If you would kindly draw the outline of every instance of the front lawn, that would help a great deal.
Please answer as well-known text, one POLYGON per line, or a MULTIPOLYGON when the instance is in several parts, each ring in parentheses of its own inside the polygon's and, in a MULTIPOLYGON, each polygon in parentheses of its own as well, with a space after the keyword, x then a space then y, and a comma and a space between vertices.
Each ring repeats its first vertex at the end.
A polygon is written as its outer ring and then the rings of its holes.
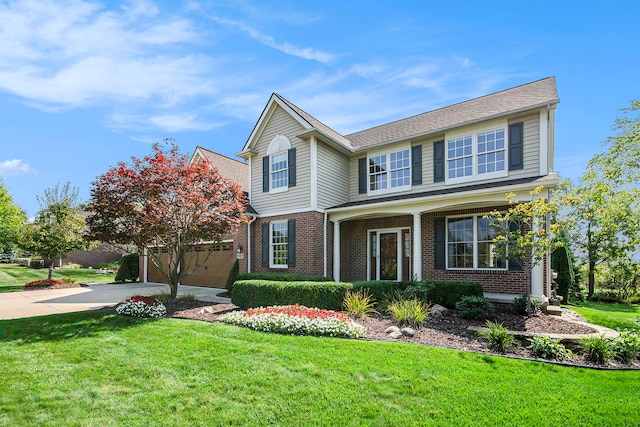
POLYGON ((0 425, 80 425, 93 426, 116 425, 238 425, 328 426, 373 425, 385 426, 412 425, 632 425, 638 422, 636 411, 640 403, 640 371, 598 371, 399 343, 277 335, 221 324, 174 319, 157 320, 122 317, 109 310, 0 321, 0 391, 0 425))
MULTIPOLYGON (((46 279, 48 276, 48 269, 34 269, 14 264, 0 264, 0 292, 18 291, 23 290, 25 284, 32 281, 46 279)), ((115 281, 115 274, 97 274, 95 269, 55 269, 53 275, 53 279, 62 279, 66 276, 71 276, 79 283, 109 283, 115 281)))
POLYGON ((608 327, 612 329, 625 329, 640 331, 640 323, 636 320, 640 318, 640 305, 632 305, 594 302, 590 301, 585 301, 576 306, 566 306, 569 308, 581 314, 588 322, 608 327))

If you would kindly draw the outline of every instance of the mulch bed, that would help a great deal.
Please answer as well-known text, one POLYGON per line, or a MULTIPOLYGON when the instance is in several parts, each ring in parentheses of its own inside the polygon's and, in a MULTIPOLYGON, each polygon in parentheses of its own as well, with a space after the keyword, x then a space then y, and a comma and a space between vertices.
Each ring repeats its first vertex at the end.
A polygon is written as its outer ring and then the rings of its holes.
MULTIPOLYGON (((466 328, 470 326, 485 326, 485 322, 464 319, 458 310, 450 310, 448 314, 438 318, 433 316, 421 327, 415 329, 415 336, 411 338, 403 337, 394 340, 385 332, 388 327, 396 324, 393 320, 377 314, 363 319, 354 319, 367 329, 365 340, 395 341, 489 354, 496 354, 488 346, 488 342, 466 328)), ((537 317, 520 316, 506 311, 497 311, 487 317, 489 321, 501 323, 509 330, 549 334, 589 334, 596 331, 591 327, 565 320, 557 316, 544 315, 537 317)), ((221 315, 239 309, 234 304, 214 304, 192 300, 190 301, 179 301, 167 305, 167 316, 171 317, 212 322, 216 322, 221 315)), ((532 355, 530 349, 524 346, 520 346, 505 355, 507 356, 532 360, 545 361, 532 355)), ((573 359, 568 362, 553 362, 555 363, 588 367, 600 367, 586 361, 582 356, 574 353, 573 359)), ((606 368, 629 368, 640 369, 640 362, 636 361, 629 365, 623 365, 611 360, 606 368)), ((578 314, 565 309, 568 315, 580 319, 578 314)))

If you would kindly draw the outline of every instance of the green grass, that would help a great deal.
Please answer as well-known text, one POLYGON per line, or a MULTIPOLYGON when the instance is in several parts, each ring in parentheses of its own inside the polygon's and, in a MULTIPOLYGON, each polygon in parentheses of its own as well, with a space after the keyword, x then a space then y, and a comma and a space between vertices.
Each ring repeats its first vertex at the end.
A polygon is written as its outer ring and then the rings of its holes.
POLYGON ((577 306, 566 306, 574 310, 583 316, 588 322, 608 327, 614 329, 627 329, 640 331, 640 323, 636 321, 640 316, 640 305, 631 305, 585 301, 577 306))
MULTIPOLYGON (((32 281, 44 279, 48 278, 48 269, 34 269, 13 264, 0 264, 0 292, 21 291, 25 284, 32 281)), ((95 269, 55 269, 53 275, 53 279, 61 279, 65 276, 71 276, 75 278, 78 283, 107 283, 115 281, 115 274, 97 274, 95 269)))
POLYGON ((599 371, 398 343, 274 335, 226 325, 176 319, 153 320, 119 317, 111 310, 0 321, 0 426, 156 426, 189 425, 234 426, 258 425, 309 426, 513 425, 522 426, 557 425, 636 425, 640 399, 640 371, 599 371))

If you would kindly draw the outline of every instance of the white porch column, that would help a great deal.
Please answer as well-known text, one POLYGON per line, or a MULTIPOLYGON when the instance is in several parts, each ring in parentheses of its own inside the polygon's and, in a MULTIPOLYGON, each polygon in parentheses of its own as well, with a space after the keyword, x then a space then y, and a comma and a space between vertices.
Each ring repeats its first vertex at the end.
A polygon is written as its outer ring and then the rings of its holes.
POLYGON ((339 220, 334 222, 333 251, 333 277, 336 282, 340 281, 340 224, 339 220))
POLYGON ((421 213, 414 213, 413 216, 413 276, 418 280, 422 280, 422 257, 421 244, 422 240, 421 231, 421 213))

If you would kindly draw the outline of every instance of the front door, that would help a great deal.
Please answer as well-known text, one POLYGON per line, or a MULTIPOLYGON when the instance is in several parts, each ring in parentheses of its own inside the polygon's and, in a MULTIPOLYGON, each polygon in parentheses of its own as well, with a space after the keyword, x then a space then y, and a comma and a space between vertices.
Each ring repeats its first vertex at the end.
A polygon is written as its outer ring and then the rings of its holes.
POLYGON ((398 229, 396 230, 373 230, 369 232, 369 280, 390 280, 394 281, 403 280, 408 280, 409 274, 409 250, 408 245, 409 233, 409 229, 398 229))

